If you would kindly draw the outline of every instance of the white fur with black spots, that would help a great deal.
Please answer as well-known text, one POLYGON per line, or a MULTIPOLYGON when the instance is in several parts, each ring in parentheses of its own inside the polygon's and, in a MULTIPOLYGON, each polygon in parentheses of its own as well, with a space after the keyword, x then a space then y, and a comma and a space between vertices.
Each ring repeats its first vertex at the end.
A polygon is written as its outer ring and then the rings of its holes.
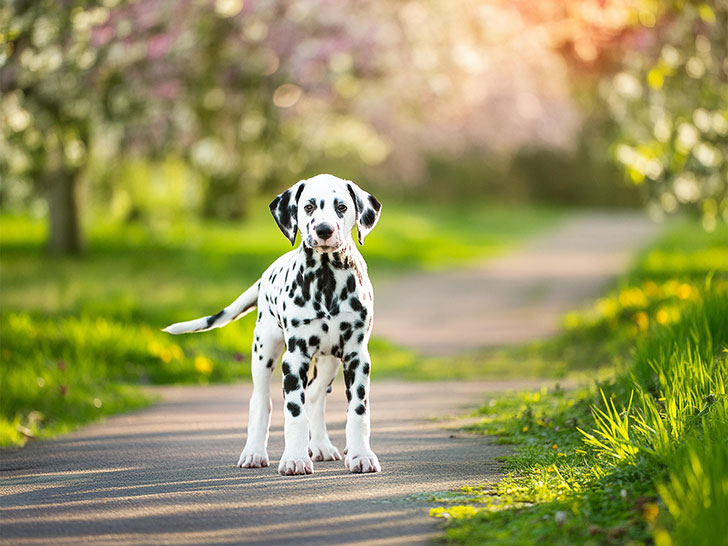
POLYGON ((285 423, 285 446, 278 469, 282 475, 312 474, 314 461, 341 460, 341 455, 329 438, 325 422, 326 393, 342 362, 348 401, 346 431, 345 465, 352 472, 380 472, 381 466, 370 446, 370 416, 369 397, 371 362, 367 349, 373 322, 373 292, 366 265, 351 236, 355 224, 360 245, 377 222, 381 211, 380 201, 353 183, 325 173, 299 182, 276 197, 269 207, 283 234, 294 244, 297 231, 301 232, 301 244, 275 261, 263 274, 259 280, 230 305, 215 315, 168 326, 164 331, 174 334, 203 331, 223 326, 258 307, 252 352, 253 393, 250 402, 248 438, 236 466, 244 468, 258 468, 270 465, 267 450, 271 408, 270 387, 272 370, 283 352, 282 362, 285 423))

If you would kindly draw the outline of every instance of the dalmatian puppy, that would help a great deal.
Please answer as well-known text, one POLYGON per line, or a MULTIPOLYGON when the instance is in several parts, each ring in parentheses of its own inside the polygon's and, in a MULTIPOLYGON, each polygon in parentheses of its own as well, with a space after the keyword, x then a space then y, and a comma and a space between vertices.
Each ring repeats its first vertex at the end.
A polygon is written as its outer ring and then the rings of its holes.
POLYGON ((258 307, 252 350, 253 393, 250 402, 248 438, 236 466, 244 468, 257 468, 269 465, 267 446, 272 405, 270 394, 271 375, 281 352, 285 419, 285 446, 278 469, 281 475, 312 474, 314 461, 341 460, 341 455, 329 438, 325 422, 326 396, 342 362, 348 403, 346 429, 345 466, 354 473, 379 472, 382 468, 370 445, 370 418, 369 395, 371 362, 368 344, 373 322, 373 292, 366 265, 351 236, 356 223, 360 245, 377 223, 381 209, 380 201, 353 183, 328 174, 322 174, 299 182, 276 197, 270 204, 270 209, 281 231, 294 245, 297 231, 301 232, 301 245, 277 259, 255 283, 226 308, 214 315, 169 326, 163 331, 173 334, 204 331, 224 326, 258 307))

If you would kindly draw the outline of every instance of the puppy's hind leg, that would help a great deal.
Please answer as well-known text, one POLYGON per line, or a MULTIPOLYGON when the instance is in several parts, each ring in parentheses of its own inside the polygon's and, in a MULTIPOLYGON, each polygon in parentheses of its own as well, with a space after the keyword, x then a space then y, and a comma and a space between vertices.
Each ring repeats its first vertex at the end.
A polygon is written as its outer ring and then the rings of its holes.
POLYGON ((308 385, 307 394, 307 412, 309 416, 311 436, 309 443, 309 453, 313 461, 341 460, 341 455, 331 442, 328 435, 325 420, 326 392, 328 387, 335 377, 340 365, 340 361, 337 357, 317 357, 316 364, 316 375, 308 385))
POLYGON ((267 448, 272 402, 270 396, 270 388, 271 376, 276 363, 283 350, 283 338, 276 325, 260 322, 255 328, 251 367, 253 384, 253 393, 250 400, 248 431, 247 441, 236 466, 243 468, 258 468, 268 466, 269 462, 267 448))

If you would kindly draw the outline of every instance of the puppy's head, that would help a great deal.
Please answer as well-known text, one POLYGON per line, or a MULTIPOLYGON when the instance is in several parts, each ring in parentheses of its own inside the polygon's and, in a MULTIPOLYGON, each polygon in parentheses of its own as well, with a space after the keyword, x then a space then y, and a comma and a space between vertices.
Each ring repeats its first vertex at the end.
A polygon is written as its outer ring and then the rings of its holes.
POLYGON ((342 247, 348 239, 355 224, 357 225, 359 242, 363 244, 364 239, 377 223, 381 209, 381 204, 376 198, 353 183, 328 174, 321 174, 306 180, 302 180, 276 197, 270 204, 270 209, 279 227, 286 237, 294 244, 297 230, 301 230, 301 237, 304 245, 320 252, 332 252, 342 247))

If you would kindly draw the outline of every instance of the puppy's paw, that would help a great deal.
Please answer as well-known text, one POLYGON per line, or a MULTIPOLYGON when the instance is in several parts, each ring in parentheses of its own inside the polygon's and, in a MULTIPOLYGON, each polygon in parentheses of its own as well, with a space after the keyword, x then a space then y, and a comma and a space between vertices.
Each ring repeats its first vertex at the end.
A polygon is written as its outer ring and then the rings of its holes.
POLYGON ((309 444, 308 448, 309 454, 313 461, 326 461, 341 460, 342 457, 338 450, 330 441, 320 442, 316 442, 312 440, 309 444))
POLYGON ((266 450, 250 450, 244 449, 239 458, 237 463, 237 467, 242 468, 260 468, 269 466, 269 459, 266 450))
POLYGON ((285 453, 281 458, 279 465, 278 470, 281 475, 298 475, 313 474, 313 462, 309 456, 301 457, 286 456, 285 453))
POLYGON ((347 454, 345 461, 345 466, 353 473, 364 473, 381 472, 381 466, 376 455, 370 450, 363 450, 359 452, 355 452, 350 450, 347 454))

